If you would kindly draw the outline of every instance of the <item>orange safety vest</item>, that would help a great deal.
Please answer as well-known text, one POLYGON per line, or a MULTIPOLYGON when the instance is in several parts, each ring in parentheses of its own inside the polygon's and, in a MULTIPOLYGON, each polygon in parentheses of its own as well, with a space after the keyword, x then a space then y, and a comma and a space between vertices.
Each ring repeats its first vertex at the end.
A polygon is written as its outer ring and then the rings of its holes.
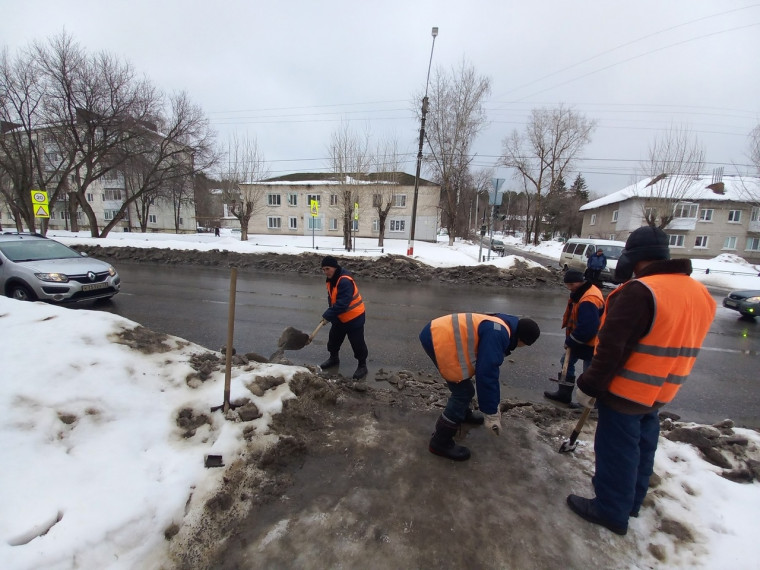
POLYGON ((341 279, 349 279, 353 285, 354 290, 352 299, 346 311, 338 315, 338 319, 344 323, 348 322, 358 317, 365 312, 365 309, 361 295, 359 293, 358 288, 353 278, 347 275, 341 275, 336 282, 334 287, 331 287, 330 280, 326 282, 328 297, 331 307, 335 304, 337 299, 338 285, 341 279))
MULTIPOLYGON (((570 308, 570 301, 563 316, 562 327, 567 329, 566 334, 568 337, 577 326, 578 312, 579 305, 584 302, 592 302, 600 311, 604 306, 604 299, 602 293, 597 286, 592 285, 577 302, 573 304, 572 311, 570 308)), ((585 343, 590 346, 595 347, 598 341, 597 335, 585 343)))
MULTIPOLYGON (((670 402, 688 377, 715 315, 716 304, 705 287, 687 275, 677 274, 657 274, 635 279, 649 288, 653 295, 655 303, 654 319, 649 332, 641 338, 626 362, 609 384, 609 393, 650 407, 656 402, 664 404, 670 402)), ((620 291, 621 287, 612 292, 610 296, 620 291)), ((605 318, 603 314, 602 327, 605 318)))
POLYGON ((477 358, 478 336, 478 327, 482 321, 491 321, 504 326, 511 337, 511 331, 508 325, 501 319, 488 315, 472 313, 456 313, 434 319, 431 323, 430 328, 437 366, 443 378, 448 381, 457 383, 472 377, 475 373, 475 363, 477 358))

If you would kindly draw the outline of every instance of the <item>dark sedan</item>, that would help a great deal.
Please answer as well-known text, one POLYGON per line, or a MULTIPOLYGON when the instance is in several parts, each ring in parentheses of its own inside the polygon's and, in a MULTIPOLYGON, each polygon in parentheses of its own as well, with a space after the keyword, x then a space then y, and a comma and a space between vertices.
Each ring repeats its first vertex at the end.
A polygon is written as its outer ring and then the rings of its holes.
POLYGON ((740 291, 732 291, 723 301, 723 306, 729 309, 739 312, 742 316, 755 317, 760 313, 760 290, 744 290, 740 291))

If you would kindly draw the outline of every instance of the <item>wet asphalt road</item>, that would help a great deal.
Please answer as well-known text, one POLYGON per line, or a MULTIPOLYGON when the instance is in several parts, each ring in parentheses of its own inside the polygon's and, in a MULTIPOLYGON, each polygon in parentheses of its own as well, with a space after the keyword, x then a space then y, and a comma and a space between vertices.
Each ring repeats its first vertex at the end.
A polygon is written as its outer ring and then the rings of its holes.
MULTIPOLYGON (((419 345, 418 333, 430 319, 453 312, 501 312, 534 318, 543 332, 536 345, 516 350, 502 367, 503 396, 543 402, 542 391, 557 387, 547 379, 557 375, 564 334, 559 325, 566 301, 566 291, 558 286, 556 290, 503 289, 409 283, 404 281, 358 280, 367 309, 366 339, 369 349, 370 380, 379 369, 435 373, 435 369, 419 345)), ((110 305, 86 307, 115 313, 155 330, 181 337, 216 351, 226 344, 230 293, 230 270, 226 268, 180 267, 120 263, 118 269, 122 279, 122 291, 110 305)), ((687 385, 667 409, 682 416, 683 420, 710 423, 729 417, 740 425, 760 428, 760 387, 758 380, 760 344, 760 322, 739 318, 737 314, 721 307, 723 293, 715 293, 719 311, 687 385)), ((288 325, 310 334, 319 322, 327 303, 323 277, 315 272, 315 276, 264 273, 240 269, 237 278, 234 331, 234 346, 238 352, 254 352, 269 357, 277 348, 277 340, 288 325)), ((285 353, 294 364, 318 364, 326 358, 327 328, 319 332, 314 342, 303 349, 285 353)), ((349 376, 357 365, 346 341, 341 352, 341 373, 349 376)))

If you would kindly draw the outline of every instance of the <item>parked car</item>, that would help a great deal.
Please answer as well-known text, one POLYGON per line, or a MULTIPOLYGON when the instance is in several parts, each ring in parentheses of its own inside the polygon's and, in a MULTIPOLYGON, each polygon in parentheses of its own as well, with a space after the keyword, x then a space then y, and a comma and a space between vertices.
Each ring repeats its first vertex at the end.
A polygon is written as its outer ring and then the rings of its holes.
POLYGON ((68 303, 96 299, 109 299, 120 291, 120 278, 115 269, 109 264, 78 252, 56 241, 37 234, 5 233, 0 235, 0 294, 19 300, 38 300, 59 303, 68 303))
POLYGON ((739 312, 742 316, 755 317, 760 313, 760 290, 741 290, 730 292, 723 300, 723 306, 729 309, 739 312))
POLYGON ((490 244, 491 251, 498 253, 502 256, 505 252, 505 246, 504 242, 496 238, 491 239, 487 236, 484 236, 483 241, 483 246, 487 248, 490 244))
POLYGON ((587 266, 588 257, 594 254, 598 248, 602 249, 607 260, 607 265, 601 274, 601 281, 615 283, 614 274, 617 262, 625 246, 625 242, 592 238, 570 238, 563 247, 559 260, 559 265, 562 270, 574 269, 585 273, 587 266))

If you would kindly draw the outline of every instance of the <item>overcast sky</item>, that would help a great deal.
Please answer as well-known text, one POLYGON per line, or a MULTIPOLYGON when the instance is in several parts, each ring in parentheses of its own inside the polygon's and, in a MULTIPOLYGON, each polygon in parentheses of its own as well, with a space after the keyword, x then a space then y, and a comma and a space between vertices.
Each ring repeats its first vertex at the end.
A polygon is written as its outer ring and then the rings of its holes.
MULTIPOLYGON (((0 0, 0 44, 13 51, 66 30, 88 51, 106 50, 122 56, 166 91, 184 90, 204 109, 223 142, 233 132, 256 137, 274 175, 327 169, 326 149, 332 132, 344 121, 378 139, 395 135, 408 155, 405 171, 414 174, 419 127, 411 99, 424 88, 432 46, 431 27, 439 27, 432 58, 433 68, 451 69, 465 60, 492 81, 492 94, 487 104, 490 125, 475 142, 476 167, 495 167, 503 140, 513 129, 523 130, 530 109, 564 104, 598 121, 598 127, 578 166, 594 194, 601 195, 627 186, 655 136, 672 125, 690 128, 705 146, 708 170, 723 165, 727 174, 746 171, 749 133, 760 121, 760 4, 742 0, 640 0, 632 3, 603 0, 527 2, 426 0, 367 2, 341 0, 307 1, 89 0, 0 0)), ((511 173, 501 167, 494 175, 511 181, 511 173)))

